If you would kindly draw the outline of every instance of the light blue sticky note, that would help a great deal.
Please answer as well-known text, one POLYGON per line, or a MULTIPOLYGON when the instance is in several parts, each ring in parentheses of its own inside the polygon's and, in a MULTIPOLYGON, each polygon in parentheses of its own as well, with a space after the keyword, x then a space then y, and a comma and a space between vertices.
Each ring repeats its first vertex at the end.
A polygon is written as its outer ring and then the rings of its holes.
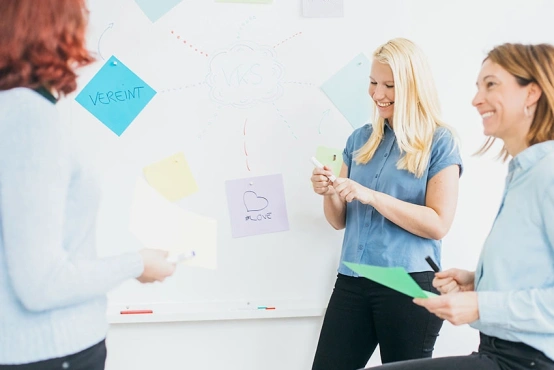
POLYGON ((270 4, 274 1, 272 0, 215 0, 216 2, 229 3, 244 3, 263 4, 270 4))
POLYGON ((153 89, 115 57, 111 56, 104 65, 92 79, 76 97, 76 101, 91 113, 117 135, 120 136, 143 109, 150 101, 156 93, 153 89))
POLYGON ((155 22, 183 0, 135 0, 136 3, 152 22, 155 22))
POLYGON ((360 54, 351 61, 323 84, 321 88, 328 97, 353 127, 357 128, 369 122, 371 110, 371 103, 368 91, 369 87, 370 61, 364 54, 360 54))

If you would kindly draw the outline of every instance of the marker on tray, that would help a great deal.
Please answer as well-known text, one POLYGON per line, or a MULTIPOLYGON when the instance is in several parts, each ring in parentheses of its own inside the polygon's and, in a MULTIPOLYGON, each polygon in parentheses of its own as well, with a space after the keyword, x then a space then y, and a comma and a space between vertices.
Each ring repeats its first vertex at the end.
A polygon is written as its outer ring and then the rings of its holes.
POLYGON ((153 312, 153 310, 143 309, 139 310, 124 310, 120 311, 120 314, 124 315, 125 314, 152 314, 153 312))

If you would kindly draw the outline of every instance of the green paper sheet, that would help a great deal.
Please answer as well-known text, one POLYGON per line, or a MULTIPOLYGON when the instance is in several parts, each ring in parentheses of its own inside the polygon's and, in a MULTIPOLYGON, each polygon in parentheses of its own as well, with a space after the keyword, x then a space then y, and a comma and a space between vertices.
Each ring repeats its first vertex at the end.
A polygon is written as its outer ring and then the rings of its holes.
POLYGON ((403 267, 383 267, 343 262, 346 266, 359 275, 383 285, 402 293, 414 298, 429 298, 437 296, 436 294, 421 289, 419 286, 407 272, 403 267))

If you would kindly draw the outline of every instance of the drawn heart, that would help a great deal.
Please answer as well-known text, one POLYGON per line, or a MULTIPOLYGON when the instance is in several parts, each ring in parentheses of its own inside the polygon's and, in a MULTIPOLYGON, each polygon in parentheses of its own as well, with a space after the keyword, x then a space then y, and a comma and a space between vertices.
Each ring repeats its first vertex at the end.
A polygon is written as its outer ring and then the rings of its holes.
POLYGON ((255 192, 251 191, 246 191, 243 196, 243 200, 245 207, 248 212, 260 211, 268 207, 269 201, 264 197, 259 197, 255 192))

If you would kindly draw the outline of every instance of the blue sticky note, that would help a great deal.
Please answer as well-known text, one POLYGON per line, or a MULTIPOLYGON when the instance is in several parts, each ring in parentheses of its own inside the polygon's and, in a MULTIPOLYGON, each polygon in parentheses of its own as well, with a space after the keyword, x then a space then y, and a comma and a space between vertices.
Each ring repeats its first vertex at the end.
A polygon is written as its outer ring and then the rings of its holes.
POLYGON ((183 0, 135 0, 136 3, 152 22, 155 22, 183 0))
POLYGON ((328 97, 353 127, 357 128, 369 122, 371 111, 371 104, 368 91, 369 87, 370 61, 364 54, 360 54, 351 61, 323 84, 321 88, 328 97))
POLYGON ((116 134, 120 136, 143 109, 150 101, 156 93, 152 88, 116 58, 112 56, 77 96, 75 100, 91 113, 116 134))

